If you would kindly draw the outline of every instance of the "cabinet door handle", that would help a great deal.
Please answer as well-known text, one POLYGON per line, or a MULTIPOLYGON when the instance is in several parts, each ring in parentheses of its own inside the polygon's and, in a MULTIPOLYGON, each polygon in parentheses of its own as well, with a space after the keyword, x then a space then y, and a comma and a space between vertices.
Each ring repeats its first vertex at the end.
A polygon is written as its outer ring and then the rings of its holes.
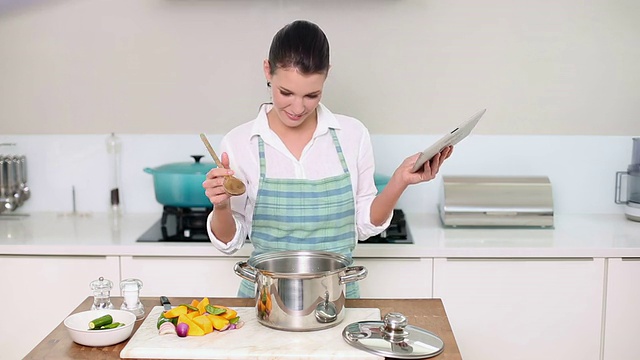
POLYGON ((594 258, 590 257, 561 258, 553 257, 537 257, 533 258, 523 257, 508 258, 486 257, 478 258, 472 257, 470 258, 446 258, 446 261, 476 261, 480 262, 485 261, 491 261, 495 262, 500 261, 511 261, 509 262, 518 261, 594 261, 594 258))

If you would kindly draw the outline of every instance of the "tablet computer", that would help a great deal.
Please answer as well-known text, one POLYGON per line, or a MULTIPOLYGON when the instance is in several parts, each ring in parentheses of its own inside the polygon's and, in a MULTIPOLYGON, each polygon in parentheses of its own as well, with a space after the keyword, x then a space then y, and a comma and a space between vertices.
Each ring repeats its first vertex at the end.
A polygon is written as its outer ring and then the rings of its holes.
POLYGON ((411 172, 416 172, 423 167, 424 163, 430 160, 434 156, 448 146, 457 144, 458 143, 469 135, 486 111, 486 109, 482 109, 475 114, 470 118, 459 125, 441 138, 435 143, 423 151, 412 168, 411 172))

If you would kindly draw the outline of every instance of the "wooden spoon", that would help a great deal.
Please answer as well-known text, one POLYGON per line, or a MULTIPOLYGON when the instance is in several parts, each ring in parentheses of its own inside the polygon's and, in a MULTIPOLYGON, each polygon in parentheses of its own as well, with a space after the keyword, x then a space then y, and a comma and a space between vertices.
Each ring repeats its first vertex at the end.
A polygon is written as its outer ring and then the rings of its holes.
MULTIPOLYGON (((242 181, 235 177, 231 175, 225 175, 223 185, 225 192, 231 196, 236 196, 244 194, 246 190, 246 186, 242 181)), ((201 133, 200 136, 207 149, 213 158, 216 164, 220 168, 224 168, 220 160, 210 144, 207 138, 204 133, 201 133)))

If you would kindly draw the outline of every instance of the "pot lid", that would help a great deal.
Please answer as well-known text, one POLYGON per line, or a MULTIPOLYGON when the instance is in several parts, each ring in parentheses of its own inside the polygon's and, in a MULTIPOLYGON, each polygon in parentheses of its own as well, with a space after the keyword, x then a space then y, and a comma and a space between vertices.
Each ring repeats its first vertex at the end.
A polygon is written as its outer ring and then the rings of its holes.
POLYGON ((165 164, 152 169, 154 173, 181 174, 205 174, 213 168, 217 167, 215 163, 205 163, 199 161, 205 156, 199 155, 190 155, 195 160, 191 162, 184 162, 165 164))
POLYGON ((444 342, 436 335, 421 328, 407 325, 407 319, 403 314, 396 312, 386 314, 383 321, 361 321, 350 324, 345 327, 342 334, 345 341, 356 348, 381 356, 400 359, 420 359, 432 357, 441 353, 444 348, 444 342))

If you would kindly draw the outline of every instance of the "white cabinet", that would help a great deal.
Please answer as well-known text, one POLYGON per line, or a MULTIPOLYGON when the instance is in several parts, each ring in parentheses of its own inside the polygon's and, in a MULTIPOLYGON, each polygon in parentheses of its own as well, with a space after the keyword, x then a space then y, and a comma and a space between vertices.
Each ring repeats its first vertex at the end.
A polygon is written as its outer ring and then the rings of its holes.
POLYGON ((608 260, 607 292, 605 318, 604 349, 604 360, 633 360, 640 359, 640 348, 638 344, 640 337, 640 258, 633 258, 627 259, 613 258, 608 260))
POLYGON ((434 259, 434 297, 442 299, 464 360, 562 359, 598 360, 600 357, 603 301, 604 259, 434 259))
MULTIPOLYGON (((119 295, 119 262, 116 256, 0 256, 0 284, 2 288, 2 296, 0 296, 0 309, 3 309, 2 326, 0 326, 0 347, 3 359, 21 359, 56 327, 60 324, 69 313, 74 310, 83 299, 93 294, 89 286, 90 282, 101 276, 114 282, 114 290, 111 295, 119 295)), ((119 307, 119 303, 113 305, 119 307)))
MULTIPOLYGON (((121 278, 137 278, 143 281, 141 296, 157 296, 212 297, 235 297, 240 283, 242 279, 232 270, 238 261, 245 261, 246 257, 162 257, 140 256, 121 256, 121 278)), ((353 264, 366 266, 368 273, 367 277, 359 282, 362 298, 431 298, 432 260, 415 258, 408 259, 356 258, 353 264)))
POLYGON ((367 277, 359 282, 361 298, 432 298, 432 270, 433 260, 425 258, 354 258, 354 264, 365 266, 368 271, 367 277))
POLYGON ((140 292, 140 296, 159 296, 163 295, 185 297, 236 297, 241 279, 233 270, 235 264, 239 261, 246 260, 246 258, 236 257, 162 257, 140 256, 121 256, 121 274, 123 279, 130 278, 138 278, 144 283, 140 292))

